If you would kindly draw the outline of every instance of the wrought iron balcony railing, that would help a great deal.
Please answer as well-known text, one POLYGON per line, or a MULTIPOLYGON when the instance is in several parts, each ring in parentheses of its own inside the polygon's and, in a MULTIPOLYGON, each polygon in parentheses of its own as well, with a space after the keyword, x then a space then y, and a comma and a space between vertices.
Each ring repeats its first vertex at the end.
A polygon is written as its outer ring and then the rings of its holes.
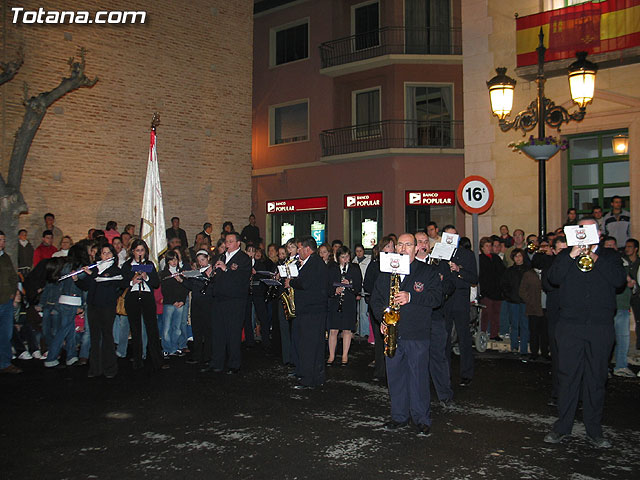
POLYGON ((380 122, 326 130, 320 133, 322 156, 330 156, 393 148, 438 148, 463 149, 464 130, 462 121, 425 121, 403 120, 385 120, 380 122))
POLYGON ((462 55, 462 49, 461 28, 427 28, 419 29, 400 27, 383 27, 383 28, 369 32, 322 43, 319 47, 320 51, 322 68, 336 66, 389 54, 419 54, 442 55, 462 55))

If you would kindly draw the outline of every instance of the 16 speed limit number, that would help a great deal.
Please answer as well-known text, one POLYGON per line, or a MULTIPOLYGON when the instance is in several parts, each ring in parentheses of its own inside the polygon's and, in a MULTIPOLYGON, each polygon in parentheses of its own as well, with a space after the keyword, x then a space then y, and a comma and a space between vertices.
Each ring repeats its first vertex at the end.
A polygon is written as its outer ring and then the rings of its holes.
POLYGON ((491 207, 494 198, 494 194, 492 186, 485 178, 478 176, 468 176, 459 185, 457 191, 457 198, 460 205, 466 212, 480 214, 485 212, 491 207))

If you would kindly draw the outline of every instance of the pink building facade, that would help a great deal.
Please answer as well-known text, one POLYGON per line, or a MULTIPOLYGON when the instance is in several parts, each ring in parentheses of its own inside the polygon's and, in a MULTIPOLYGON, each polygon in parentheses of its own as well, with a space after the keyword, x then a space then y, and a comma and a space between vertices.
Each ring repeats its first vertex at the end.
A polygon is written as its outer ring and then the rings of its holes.
POLYGON ((441 227, 451 222, 464 234, 464 215, 455 198, 455 190, 464 176, 462 61, 459 0, 294 1, 290 2, 266 0, 256 3, 254 19, 254 59, 252 149, 252 207, 266 242, 279 244, 291 236, 314 235, 318 241, 344 240, 350 247, 362 242, 368 249, 386 233, 422 230, 432 220, 441 227))

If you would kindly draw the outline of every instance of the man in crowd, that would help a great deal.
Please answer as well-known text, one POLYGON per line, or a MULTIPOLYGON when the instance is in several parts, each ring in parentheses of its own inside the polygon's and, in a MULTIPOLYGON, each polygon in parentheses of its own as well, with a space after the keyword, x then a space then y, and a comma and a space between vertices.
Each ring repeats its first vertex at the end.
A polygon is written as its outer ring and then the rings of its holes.
POLYGON ((253 213, 249 217, 249 224, 244 227, 241 232, 241 239, 247 246, 252 245, 257 248, 259 247, 260 232, 258 227, 256 225, 256 219, 253 213))
MULTIPOLYGON (((446 328, 448 336, 447 343, 447 352, 451 352, 451 332, 454 325, 457 333, 460 353, 460 386, 470 386, 474 373, 474 367, 471 332, 469 327, 470 313, 470 286, 478 283, 478 272, 474 255, 470 250, 459 246, 449 263, 450 269, 455 287, 455 291, 447 300, 445 306, 446 328)), ((446 233, 458 234, 456 228, 452 225, 448 225, 442 230, 446 233)))
POLYGON ((186 232, 180 227, 180 221, 179 217, 172 217, 171 220, 171 227, 165 230, 168 243, 172 238, 179 238, 182 246, 188 245, 186 232))
MULTIPOLYGON (((625 284, 627 276, 618 253, 594 244, 585 250, 579 246, 568 248, 560 253, 549 270, 548 275, 549 282, 559 286, 560 313, 555 332, 558 349, 558 378, 559 382, 558 409, 558 419, 543 440, 547 443, 558 443, 571 434, 578 402, 581 396, 583 404, 583 419, 588 439, 595 447, 606 448, 612 445, 604 438, 601 425, 609 360, 614 341, 613 319, 616 309, 616 290, 625 284), (585 272, 578 268, 577 259, 582 254, 587 254, 593 262, 593 270, 585 272)), ((597 225, 596 220, 591 217, 580 220, 580 225, 597 225)))
POLYGON ((60 245, 63 236, 63 232, 57 227, 54 225, 55 221, 55 217, 53 213, 46 213, 44 216, 45 225, 34 232, 33 245, 39 242, 43 235, 44 231, 51 231, 53 236, 52 243, 54 245, 60 245))
POLYGON ((313 236, 306 236, 297 241, 297 251, 300 261, 298 278, 285 279, 285 288, 293 287, 296 306, 296 315, 292 335, 296 339, 298 354, 296 370, 301 382, 293 387, 296 389, 305 390, 314 389, 324 384, 325 376, 324 362, 326 318, 327 314, 328 282, 328 270, 324 262, 317 254, 317 244, 313 236))
POLYGON ((23 371, 11 363, 12 358, 11 341, 13 330, 14 307, 13 302, 17 290, 18 278, 12 262, 8 255, 4 252, 5 244, 5 235, 3 231, 0 231, 0 373, 13 374, 19 374, 23 371))
POLYGON ((57 252, 57 248, 53 244, 53 232, 49 230, 45 230, 42 234, 42 239, 40 245, 35 249, 33 259, 33 267, 35 268, 40 261, 42 260, 51 258, 54 253, 57 252))
POLYGON ((509 233, 509 227, 506 225, 501 225, 500 228, 500 237, 505 245, 506 248, 512 247, 513 243, 513 238, 509 233))
MULTIPOLYGON (((394 295, 393 302, 400 307, 399 313, 397 349, 394 356, 386 358, 387 375, 391 405, 391 421, 385 424, 385 428, 392 431, 405 428, 412 419, 419 436, 430 436, 431 429, 429 379, 429 356, 432 309, 442 305, 442 288, 440 279, 436 270, 415 259, 417 246, 415 238, 412 234, 406 233, 399 236, 396 248, 397 253, 409 255, 410 271, 409 275, 400 275, 399 292, 394 295)), ((372 312, 382 321, 384 311, 389 305, 391 273, 381 272, 376 281, 371 300, 372 312)), ((380 329, 385 333, 387 328, 383 322, 380 329)))
POLYGON ((203 229, 201 233, 204 237, 208 238, 210 244, 213 245, 211 236, 213 228, 211 223, 207 222, 206 221, 203 225, 203 229))
POLYGON ((634 238, 630 238, 625 245, 625 256, 630 264, 630 270, 632 294, 630 302, 636 326, 636 349, 640 350, 640 288, 638 284, 638 275, 640 267, 640 259, 638 255, 639 249, 639 244, 638 240, 634 238))
MULTIPOLYGON (((504 256, 504 262, 506 267, 508 268, 512 266, 514 262, 511 258, 511 253, 514 249, 518 248, 524 250, 526 249, 525 232, 521 229, 516 229, 513 233, 513 242, 512 246, 506 249, 504 256)), ((528 255, 524 257, 525 263, 529 263, 528 255)))
POLYGON ((592 209, 591 214, 597 222, 599 234, 604 236, 605 228, 604 223, 603 212, 602 207, 598 206, 594 206, 592 209))
POLYGON ((436 222, 431 221, 427 224, 426 231, 429 241, 430 249, 432 249, 435 244, 441 241, 441 237, 439 234, 439 230, 436 222))
POLYGON ((25 275, 29 272, 33 265, 34 248, 27 238, 27 230, 21 228, 18 233, 18 270, 25 275))
POLYGON ((611 211, 606 214, 603 218, 605 227, 604 232, 607 235, 615 238, 618 246, 624 246, 630 235, 630 212, 623 210, 623 199, 619 196, 616 195, 611 198, 611 211))

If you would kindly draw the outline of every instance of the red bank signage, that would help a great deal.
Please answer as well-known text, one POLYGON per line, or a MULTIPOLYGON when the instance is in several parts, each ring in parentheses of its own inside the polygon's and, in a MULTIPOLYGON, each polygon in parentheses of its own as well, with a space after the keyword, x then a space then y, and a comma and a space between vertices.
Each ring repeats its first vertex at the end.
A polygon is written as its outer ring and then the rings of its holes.
POLYGON ((440 205, 445 206, 451 206, 455 205, 455 191, 406 191, 406 205, 417 206, 436 206, 440 205))
POLYGON ((382 192, 375 192, 373 193, 351 194, 344 195, 344 208, 346 209, 359 208, 382 207, 382 192))
POLYGON ((325 196, 321 197, 314 197, 297 199, 293 199, 269 201, 266 202, 266 213, 270 214, 279 213, 285 213, 320 210, 326 210, 328 203, 328 197, 325 196))

